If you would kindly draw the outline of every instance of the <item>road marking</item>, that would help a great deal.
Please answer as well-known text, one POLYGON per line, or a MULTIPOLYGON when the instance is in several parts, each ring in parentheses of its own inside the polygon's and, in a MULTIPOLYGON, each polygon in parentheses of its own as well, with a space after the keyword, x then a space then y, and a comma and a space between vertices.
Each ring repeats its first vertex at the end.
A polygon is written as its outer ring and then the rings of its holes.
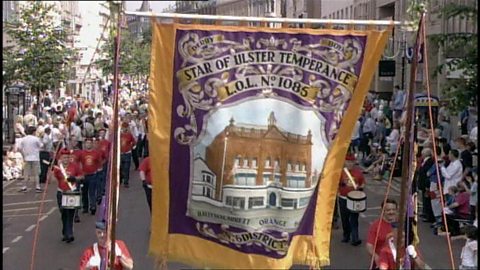
POLYGON ((4 247, 3 249, 3 253, 4 253, 10 249, 9 247, 4 247))
MULTIPOLYGON (((2 216, 5 218, 20 217, 25 217, 38 216, 38 214, 36 213, 32 214, 26 214, 10 215, 6 215, 2 216)), ((49 212, 43 214, 43 215, 47 215, 47 216, 54 212, 56 208, 57 207, 52 207, 49 212)), ((40 220, 46 219, 44 218, 40 220)))
POLYGON ((17 236, 16 238, 11 241, 11 243, 14 243, 19 241, 22 237, 23 236, 17 236))
POLYGON ((3 188, 6 189, 4 188, 14 183, 15 181, 16 183, 16 179, 11 181, 10 181, 5 184, 3 184, 3 188))
MULTIPOLYGON (((27 202, 11 203, 7 204, 3 204, 3 206, 11 206, 15 205, 28 204, 40 203, 43 201, 27 201, 27 202)), ((43 202, 50 202, 54 200, 52 200, 46 200, 43 202)))
POLYGON ((34 210, 39 208, 37 207, 31 207, 27 208, 23 208, 13 209, 7 210, 3 210, 4 213, 7 212, 25 211, 30 210, 34 210))
POLYGON ((56 207, 52 207, 49 211, 50 212, 48 212, 38 220, 42 221, 48 217, 49 215, 55 211, 56 207))
POLYGON ((35 224, 30 226, 24 231, 28 232, 32 230, 37 226, 35 224))

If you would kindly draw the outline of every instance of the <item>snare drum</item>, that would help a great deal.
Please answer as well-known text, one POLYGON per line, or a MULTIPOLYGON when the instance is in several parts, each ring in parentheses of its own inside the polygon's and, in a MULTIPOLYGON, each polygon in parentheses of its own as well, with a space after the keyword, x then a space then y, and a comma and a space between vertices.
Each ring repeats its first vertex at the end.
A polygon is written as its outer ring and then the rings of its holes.
POLYGON ((67 209, 77 209, 81 208, 81 193, 78 191, 66 191, 62 193, 62 197, 61 204, 62 208, 67 209))
POLYGON ((357 213, 366 211, 366 196, 365 192, 357 190, 356 190, 349 192, 347 195, 347 202, 346 207, 352 212, 353 212, 357 213))

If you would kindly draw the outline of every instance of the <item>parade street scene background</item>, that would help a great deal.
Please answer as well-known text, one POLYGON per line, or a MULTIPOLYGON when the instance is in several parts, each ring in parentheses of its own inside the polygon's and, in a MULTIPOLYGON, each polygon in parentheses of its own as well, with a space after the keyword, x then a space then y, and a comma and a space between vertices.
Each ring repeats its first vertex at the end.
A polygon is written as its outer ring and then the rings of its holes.
POLYGON ((206 1, 3 1, 2 77, 3 211, 3 269, 335 269, 477 269, 478 93, 477 1, 389 0, 210 0, 206 1))

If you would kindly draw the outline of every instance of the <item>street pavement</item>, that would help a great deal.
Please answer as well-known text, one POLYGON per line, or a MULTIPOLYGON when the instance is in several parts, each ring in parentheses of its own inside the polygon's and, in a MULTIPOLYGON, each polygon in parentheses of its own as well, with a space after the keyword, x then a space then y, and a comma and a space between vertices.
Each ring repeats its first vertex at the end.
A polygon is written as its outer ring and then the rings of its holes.
MULTIPOLYGON (((96 241, 94 223, 96 218, 89 214, 80 214, 81 223, 75 223, 74 228, 75 242, 68 244, 61 241, 61 225, 60 214, 56 202, 56 184, 53 180, 48 187, 40 221, 38 237, 35 248, 36 252, 34 269, 41 270, 45 269, 64 270, 78 269, 79 259, 84 249, 96 241)), ((10 270, 29 269, 32 261, 32 253, 39 207, 41 203, 42 195, 30 189, 26 194, 17 192, 21 185, 18 181, 3 182, 3 269, 10 270)), ((137 172, 131 169, 130 189, 120 188, 119 214, 118 219, 117 238, 125 241, 134 259, 134 269, 154 269, 154 260, 148 255, 150 220, 150 216, 143 189, 137 172)), ((323 269, 368 269, 370 258, 365 248, 365 244, 368 227, 380 214, 380 205, 386 191, 385 182, 370 180, 367 175, 367 183, 366 187, 368 210, 360 215, 359 226, 360 234, 363 244, 357 247, 340 242, 342 234, 341 228, 332 231, 331 250, 331 265, 323 269)), ((433 235, 428 223, 419 221, 420 254, 433 269, 450 269, 450 264, 446 238, 433 235)), ((457 268, 459 262, 461 249, 464 244, 464 240, 452 240, 455 261, 457 268)), ((191 268, 185 265, 177 263, 169 263, 168 269, 173 270, 191 268)), ((392 198, 399 199, 398 189, 389 191, 392 198)), ((294 266, 293 269, 309 269, 304 266, 294 266)))

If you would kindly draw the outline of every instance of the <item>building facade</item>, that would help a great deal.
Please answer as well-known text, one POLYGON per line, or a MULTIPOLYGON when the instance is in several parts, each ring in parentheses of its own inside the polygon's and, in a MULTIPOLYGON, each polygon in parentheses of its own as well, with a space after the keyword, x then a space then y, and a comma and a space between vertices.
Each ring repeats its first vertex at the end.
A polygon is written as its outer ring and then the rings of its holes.
POLYGON ((76 88, 77 89, 76 93, 82 95, 87 99, 94 102, 95 104, 99 104, 103 101, 102 98, 101 82, 107 74, 103 74, 101 69, 94 62, 102 57, 100 49, 107 39, 108 37, 109 29, 107 24, 110 11, 106 2, 90 2, 80 1, 79 3, 82 18, 85 20, 79 36, 80 64, 77 73, 77 82, 82 85, 76 88))
POLYGON ((218 1, 214 0, 209 0, 211 1, 177 1, 175 4, 175 12, 177 13, 190 14, 203 14, 207 15, 209 14, 211 15, 216 14, 216 10, 215 6, 218 1))
POLYGON ((288 133, 276 126, 276 120, 273 112, 268 120, 268 126, 236 125, 233 118, 230 123, 222 132, 217 135, 206 151, 206 164, 217 177, 215 198, 219 199, 223 198, 221 192, 224 186, 228 185, 249 186, 267 186, 272 185, 281 187, 298 188, 310 188, 312 184, 311 162, 312 158, 311 150, 312 146, 311 133, 304 135, 288 133))
MULTIPOLYGON (((151 27, 150 23, 150 18, 141 16, 127 16, 127 26, 129 30, 132 35, 139 39, 142 39, 143 35, 143 34, 147 29, 151 27)), ((145 12, 151 12, 152 10, 150 7, 149 1, 142 1, 141 7, 136 11, 145 12)))

